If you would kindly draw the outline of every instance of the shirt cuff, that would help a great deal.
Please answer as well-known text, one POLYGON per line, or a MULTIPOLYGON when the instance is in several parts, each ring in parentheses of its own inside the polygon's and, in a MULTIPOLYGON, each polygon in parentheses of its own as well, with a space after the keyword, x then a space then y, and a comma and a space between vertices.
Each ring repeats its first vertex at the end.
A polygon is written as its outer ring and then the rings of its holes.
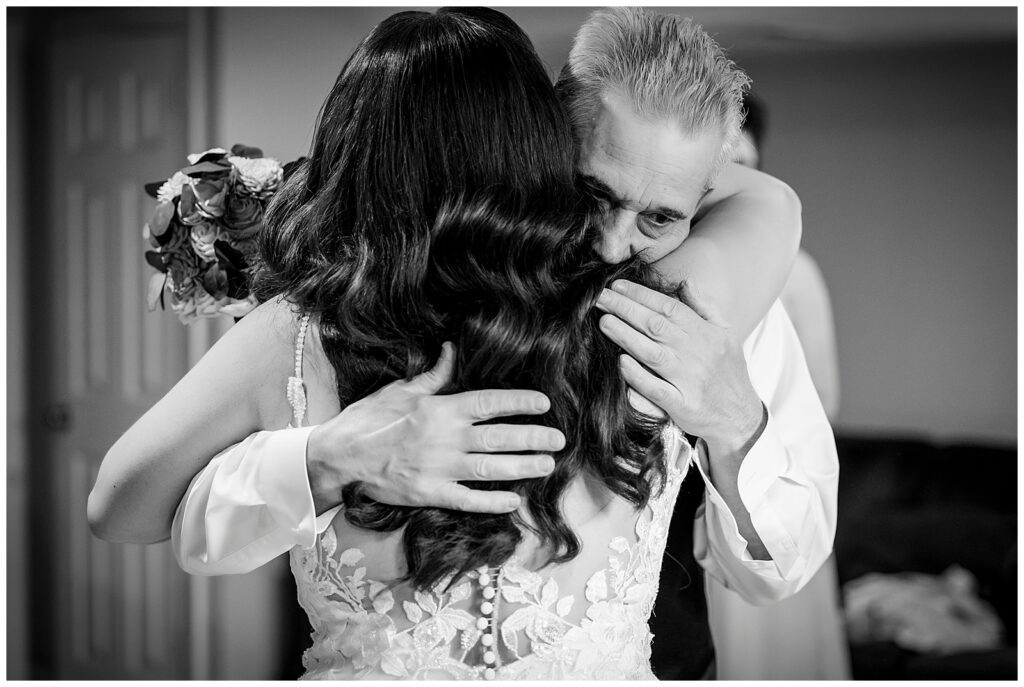
POLYGON ((760 574, 776 575, 783 580, 791 579, 803 573, 802 558, 793 538, 776 512, 778 499, 771 494, 790 469, 789 454, 777 432, 769 410, 769 417, 764 429, 744 458, 739 470, 737 484, 741 502, 750 515, 753 526, 772 559, 768 561, 754 560, 747 549, 748 542, 739 531, 735 516, 708 476, 708 459, 705 445, 701 441, 697 463, 705 483, 710 513, 705 514, 717 519, 721 532, 729 539, 723 543, 749 569, 760 574))
POLYGON ((256 441, 263 445, 255 447, 264 458, 260 465, 260 491, 275 522, 280 526, 293 532, 298 545, 308 547, 313 545, 317 534, 323 530, 316 515, 306 464, 306 450, 309 437, 315 426, 308 426, 270 432, 261 432, 256 441))
POLYGON ((695 520, 699 522, 701 518, 711 519, 708 539, 709 551, 717 551, 719 559, 726 560, 732 559, 740 562, 745 568, 758 575, 777 575, 777 569, 774 562, 754 559, 747 550, 748 542, 739 531, 735 517, 728 505, 712 483, 708 474, 709 466, 706 446, 703 441, 698 441, 694 462, 705 484, 706 492, 705 503, 698 507, 695 520), (710 533, 718 531, 717 537, 710 533))
POLYGON ((741 464, 738 475, 738 488, 741 500, 750 514, 753 526, 784 577, 789 578, 801 572, 795 568, 800 567, 799 550, 793 537, 777 514, 776 507, 797 507, 797 503, 780 503, 780 498, 773 498, 780 481, 787 480, 791 471, 790 456, 770 417, 762 434, 748 452, 741 464))

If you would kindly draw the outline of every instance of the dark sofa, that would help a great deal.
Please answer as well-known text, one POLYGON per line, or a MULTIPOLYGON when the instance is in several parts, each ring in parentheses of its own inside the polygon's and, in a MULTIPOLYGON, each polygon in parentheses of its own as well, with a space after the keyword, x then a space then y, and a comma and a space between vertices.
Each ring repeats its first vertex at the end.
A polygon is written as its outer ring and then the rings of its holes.
POLYGON ((963 443, 940 444, 913 438, 882 438, 836 434, 840 464, 839 505, 835 549, 840 585, 870 572, 891 573, 906 571, 937 574, 956 563, 977 577, 979 596, 993 605, 1005 629, 1005 647, 994 650, 938 656, 906 651, 890 641, 850 646, 853 679, 1017 679, 1017 449, 963 443))

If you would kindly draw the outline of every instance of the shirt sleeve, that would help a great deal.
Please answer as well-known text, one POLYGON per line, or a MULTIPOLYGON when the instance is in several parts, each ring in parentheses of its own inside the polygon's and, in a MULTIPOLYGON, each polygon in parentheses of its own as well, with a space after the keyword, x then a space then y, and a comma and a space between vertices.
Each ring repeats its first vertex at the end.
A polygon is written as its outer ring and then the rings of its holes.
POLYGON ((694 549, 696 558, 709 574, 753 604, 763 604, 795 594, 811 579, 831 553, 836 529, 838 472, 838 460, 833 432, 812 383, 795 330, 778 301, 744 345, 751 381, 768 410, 768 420, 763 432, 742 462, 738 476, 739 496, 750 514, 753 525, 773 560, 764 561, 752 559, 731 511, 709 479, 706 447, 700 442, 695 462, 707 485, 704 503, 698 508, 694 526, 694 549))
POLYGON ((296 546, 312 546, 317 535, 327 527, 341 506, 328 510, 317 518, 305 463, 307 440, 314 427, 308 427, 258 432, 217 455, 192 481, 176 512, 172 527, 172 547, 179 565, 190 574, 211 575, 249 573, 296 546))

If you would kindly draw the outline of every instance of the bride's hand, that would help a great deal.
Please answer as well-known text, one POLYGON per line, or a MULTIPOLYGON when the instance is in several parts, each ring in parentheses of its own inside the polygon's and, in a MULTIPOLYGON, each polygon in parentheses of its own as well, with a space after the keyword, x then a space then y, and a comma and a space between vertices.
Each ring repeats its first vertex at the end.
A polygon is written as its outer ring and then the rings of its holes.
POLYGON ((436 367, 408 381, 398 380, 344 409, 338 416, 316 428, 310 435, 307 451, 307 468, 318 515, 341 502, 341 487, 359 480, 371 498, 390 505, 429 506, 485 513, 508 513, 519 506, 519 496, 512 492, 474 490, 457 482, 464 480, 512 480, 546 476, 554 468, 554 460, 544 452, 554 452, 565 446, 565 436, 557 429, 536 425, 474 424, 485 420, 514 415, 540 415, 548 411, 550 401, 541 392, 526 390, 482 390, 442 396, 434 395, 448 382, 454 366, 454 347, 446 342, 436 367), (511 454, 526 451, 535 455, 511 454))

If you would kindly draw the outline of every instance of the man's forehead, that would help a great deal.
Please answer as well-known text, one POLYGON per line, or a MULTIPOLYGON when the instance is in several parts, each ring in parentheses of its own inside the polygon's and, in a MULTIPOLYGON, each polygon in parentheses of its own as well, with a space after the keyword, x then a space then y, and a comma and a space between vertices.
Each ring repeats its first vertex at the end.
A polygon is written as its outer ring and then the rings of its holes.
POLYGON ((685 131, 679 122, 665 118, 652 119, 639 114, 622 98, 606 95, 597 111, 592 126, 582 140, 581 165, 583 171, 610 183, 616 167, 641 175, 657 176, 670 183, 683 183, 690 188, 698 187, 701 192, 709 186, 724 143, 722 133, 717 131, 685 131))
POLYGON ((653 210, 660 211, 671 210, 671 214, 686 216, 694 211, 696 205, 708 190, 720 145, 718 137, 690 139, 666 136, 659 145, 655 129, 635 135, 609 135, 599 130, 584 143, 579 163, 579 171, 592 187, 634 211, 653 210))

